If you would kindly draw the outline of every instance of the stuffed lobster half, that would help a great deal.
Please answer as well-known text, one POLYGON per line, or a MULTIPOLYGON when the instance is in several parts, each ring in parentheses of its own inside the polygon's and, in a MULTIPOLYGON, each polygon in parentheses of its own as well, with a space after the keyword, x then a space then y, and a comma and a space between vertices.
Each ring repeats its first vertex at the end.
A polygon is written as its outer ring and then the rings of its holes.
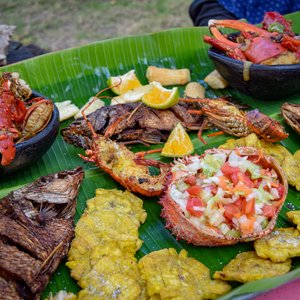
POLYGON ((278 214, 285 200, 288 189, 287 183, 282 170, 272 157, 265 155, 257 149, 250 147, 240 147, 233 150, 215 149, 208 150, 201 156, 196 155, 177 160, 171 169, 169 179, 160 202, 163 206, 162 215, 166 220, 166 227, 171 229, 176 236, 196 245, 211 246, 231 245, 243 241, 255 240, 269 234, 274 228, 278 214))

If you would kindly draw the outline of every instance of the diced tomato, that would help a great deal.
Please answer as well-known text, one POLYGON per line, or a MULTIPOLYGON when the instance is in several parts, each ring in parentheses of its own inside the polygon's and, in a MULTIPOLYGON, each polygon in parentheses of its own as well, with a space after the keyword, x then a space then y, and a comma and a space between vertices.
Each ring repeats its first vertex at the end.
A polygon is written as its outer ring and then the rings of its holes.
POLYGON ((237 173, 233 173, 233 175, 232 173, 230 177, 232 182, 233 182, 234 186, 236 186, 237 185, 239 180, 238 177, 237 173))
POLYGON ((202 190, 200 186, 195 185, 190 187, 186 190, 188 192, 190 196, 197 196, 195 197, 199 196, 202 190))
POLYGON ((224 214, 225 217, 231 220, 234 217, 238 218, 241 214, 241 211, 236 205, 232 204, 228 204, 224 206, 225 211, 224 214))
POLYGON ((218 191, 218 187, 215 185, 211 185, 210 188, 211 192, 213 196, 216 195, 217 191, 218 191))
POLYGON ((241 210, 242 210, 243 206, 243 202, 244 200, 241 196, 240 198, 234 201, 233 204, 241 210))
POLYGON ((245 198, 243 201, 243 213, 246 215, 254 215, 255 211, 255 199, 252 199, 248 201, 247 202, 245 198))
POLYGON ((225 162, 221 168, 221 172, 222 171, 224 175, 231 175, 235 173, 240 172, 240 169, 238 167, 234 167, 230 166, 229 162, 225 162))
POLYGON ((191 186, 195 185, 196 183, 196 177, 192 175, 188 176, 187 176, 184 181, 186 183, 190 185, 191 186))
POLYGON ((258 178, 259 179, 255 179, 253 182, 254 184, 254 188, 259 188, 260 184, 261 186, 262 178, 258 178))
POLYGON ((203 211, 201 211, 197 210, 197 208, 204 207, 205 204, 204 203, 200 198, 192 197, 188 200, 186 207, 186 209, 192 216, 199 217, 203 214, 203 211))
POLYGON ((281 184, 280 183, 277 189, 279 194, 279 199, 281 199, 283 197, 284 193, 284 186, 281 184))
POLYGON ((248 187, 253 188, 254 186, 254 184, 250 177, 250 175, 246 173, 240 172, 237 174, 239 181, 241 181, 248 187))
POLYGON ((263 213, 264 216, 267 217, 272 218, 276 213, 276 207, 275 207, 271 205, 264 205, 262 209, 263 213))

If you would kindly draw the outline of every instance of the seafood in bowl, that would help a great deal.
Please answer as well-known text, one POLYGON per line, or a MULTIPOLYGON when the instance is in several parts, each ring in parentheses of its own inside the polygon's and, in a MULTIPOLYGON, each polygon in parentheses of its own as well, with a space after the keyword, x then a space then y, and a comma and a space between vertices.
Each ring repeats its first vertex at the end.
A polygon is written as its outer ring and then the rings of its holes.
POLYGON ((45 153, 52 144, 58 132, 59 123, 58 118, 58 111, 54 106, 53 102, 32 91, 28 85, 20 78, 18 73, 3 72, 0 78, 0 128, 0 173, 9 173, 17 170, 33 162, 45 153))
POLYGON ((234 59, 244 61, 249 61, 256 64, 274 65, 291 64, 295 64, 300 62, 300 40, 295 38, 295 34, 292 30, 291 25, 283 16, 276 12, 267 12, 264 17, 262 28, 237 20, 209 20, 209 27, 210 31, 214 37, 204 36, 204 41, 210 44, 214 47, 226 53, 226 55, 234 59), (240 30, 239 33, 230 35, 230 38, 219 31, 220 27, 240 30))
POLYGON ((287 193, 287 182, 281 169, 274 159, 251 147, 240 147, 233 150, 210 149, 200 156, 192 156, 176 161, 170 172, 168 182, 160 202, 163 207, 162 215, 166 220, 166 227, 171 229, 176 236, 196 245, 211 246, 231 245, 243 241, 255 240, 269 234, 274 228, 278 214, 285 200, 287 193))
POLYGON ((269 13, 265 18, 264 22, 265 26, 262 28, 236 20, 214 20, 210 22, 210 30, 214 37, 208 36, 204 36, 204 41, 214 46, 208 50, 208 55, 213 62, 215 67, 225 80, 234 88, 258 99, 272 100, 281 98, 300 91, 300 80, 299 82, 300 66, 299 62, 300 56, 300 41, 291 30, 290 25, 283 17, 274 13, 269 13), (223 27, 240 30, 240 32, 228 35, 223 35, 217 28, 223 27), (283 32, 271 32, 266 29, 272 28, 276 22, 283 32))

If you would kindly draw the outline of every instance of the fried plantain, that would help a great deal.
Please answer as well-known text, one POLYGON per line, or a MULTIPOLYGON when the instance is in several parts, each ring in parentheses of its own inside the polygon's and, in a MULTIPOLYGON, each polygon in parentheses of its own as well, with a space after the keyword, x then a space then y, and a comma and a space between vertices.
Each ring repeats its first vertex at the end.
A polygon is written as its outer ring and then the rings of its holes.
POLYGON ((208 268, 198 261, 192 258, 187 258, 187 252, 183 249, 178 255, 175 249, 164 249, 150 253, 143 257, 138 264, 143 278, 146 282, 148 296, 152 299, 174 299, 178 300, 183 299, 213 299, 229 291, 231 287, 227 284, 220 281, 211 280, 208 268))
POLYGON ((300 210, 296 211, 291 211, 287 212, 287 215, 288 219, 296 225, 297 225, 297 228, 300 232, 300 210))
POLYGON ((91 201, 89 201, 88 206, 89 212, 96 208, 99 211, 112 211, 118 215, 122 215, 126 214, 133 218, 131 219, 136 222, 138 226, 142 223, 144 223, 146 219, 146 213, 143 207, 143 203, 141 199, 126 190, 121 195, 119 190, 110 190, 96 189, 96 197, 91 201))
POLYGON ((284 262, 280 263, 276 263, 271 261, 267 259, 261 258, 253 251, 240 253, 231 261, 224 267, 222 271, 216 271, 212 278, 228 281, 236 281, 244 283, 247 282, 275 276, 287 273, 291 267, 291 260, 289 259, 284 262))
POLYGON ((276 228, 272 233, 254 242, 254 247, 256 251, 257 255, 263 258, 270 258, 274 262, 283 262, 289 258, 294 257, 300 256, 300 233, 297 229, 291 228, 276 228))
POLYGON ((72 242, 66 265, 71 269, 71 276, 77 280, 79 284, 83 289, 78 295, 78 299, 145 299, 145 285, 140 276, 136 260, 134 256, 139 247, 143 244, 138 235, 138 229, 141 223, 145 221, 146 217, 146 211, 142 208, 143 202, 133 194, 116 190, 105 190, 97 189, 95 197, 87 201, 87 207, 84 213, 78 222, 75 229, 75 237, 72 242))
POLYGON ((139 271, 136 260, 132 255, 121 253, 118 255, 108 255, 102 256, 87 274, 82 277, 79 282, 80 286, 88 291, 92 290, 94 294, 100 294, 102 299, 137 299, 142 293, 143 283, 140 277, 139 271))
POLYGON ((75 231, 75 235, 80 237, 84 237, 90 235, 99 241, 117 241, 122 250, 129 253, 134 254, 139 249, 143 242, 138 238, 138 227, 136 223, 132 221, 131 217, 127 215, 119 215, 113 211, 100 211, 96 210, 88 213, 84 213, 78 222, 75 231))

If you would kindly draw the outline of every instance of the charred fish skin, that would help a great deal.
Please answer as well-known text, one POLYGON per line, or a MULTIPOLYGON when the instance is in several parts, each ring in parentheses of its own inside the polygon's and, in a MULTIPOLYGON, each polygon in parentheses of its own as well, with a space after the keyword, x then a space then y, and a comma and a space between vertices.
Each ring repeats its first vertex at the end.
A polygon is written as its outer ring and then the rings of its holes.
POLYGON ((64 171, 42 177, 32 183, 12 192, 0 200, 0 295, 0 299, 40 299, 40 295, 52 275, 63 258, 67 254, 69 246, 74 234, 74 227, 73 218, 75 213, 76 201, 80 185, 83 179, 84 175, 82 168, 78 168, 68 171, 64 171))
POLYGON ((281 112, 287 124, 300 135, 300 104, 298 104, 284 103, 281 108, 281 112))

